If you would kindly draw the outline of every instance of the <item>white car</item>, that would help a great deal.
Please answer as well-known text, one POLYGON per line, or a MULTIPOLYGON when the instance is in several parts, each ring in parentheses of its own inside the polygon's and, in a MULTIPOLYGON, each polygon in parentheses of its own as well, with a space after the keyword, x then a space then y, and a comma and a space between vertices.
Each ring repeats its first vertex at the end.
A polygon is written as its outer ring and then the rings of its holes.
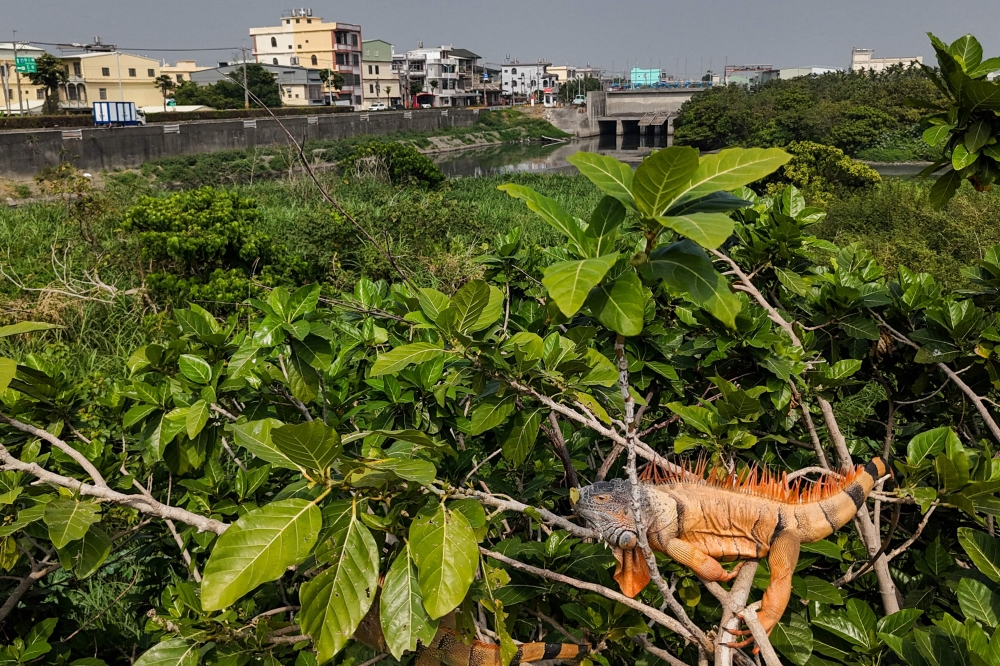
POLYGON ((432 108, 432 104, 428 103, 424 103, 420 104, 420 106, 421 109, 430 109, 432 108))
POLYGON ((384 111, 388 109, 387 105, 383 103, 376 103, 369 106, 369 111, 384 111))

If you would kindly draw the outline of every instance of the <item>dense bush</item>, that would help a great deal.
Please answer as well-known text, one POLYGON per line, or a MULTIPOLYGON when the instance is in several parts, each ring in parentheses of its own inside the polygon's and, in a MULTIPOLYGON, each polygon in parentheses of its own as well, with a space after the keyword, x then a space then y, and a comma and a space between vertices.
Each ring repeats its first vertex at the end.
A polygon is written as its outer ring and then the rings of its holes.
POLYGON ((445 181, 445 175, 435 163, 412 146, 394 142, 376 142, 355 148, 347 157, 340 161, 339 165, 343 173, 347 176, 358 178, 370 177, 403 186, 416 186, 436 187, 445 181))
POLYGON ((800 189, 811 203, 825 205, 856 190, 874 187, 881 182, 881 176, 872 168, 845 155, 843 151, 831 146, 806 141, 789 143, 786 149, 793 157, 779 172, 770 178, 768 182, 789 183, 800 189))

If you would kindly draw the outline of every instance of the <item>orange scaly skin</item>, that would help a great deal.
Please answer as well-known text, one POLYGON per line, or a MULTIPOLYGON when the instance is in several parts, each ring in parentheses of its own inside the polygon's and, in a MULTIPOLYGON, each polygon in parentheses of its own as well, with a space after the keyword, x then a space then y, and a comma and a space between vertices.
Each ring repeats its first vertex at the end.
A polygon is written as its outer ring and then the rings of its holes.
MULTIPOLYGON (((706 475, 703 462, 693 471, 664 475, 658 470, 648 469, 643 485, 644 508, 649 546, 692 569, 702 579, 727 582, 737 574, 723 570, 720 561, 768 558, 772 581, 765 593, 758 618, 768 634, 779 621, 790 598, 792 577, 802 544, 819 541, 851 521, 887 467, 877 457, 866 466, 859 466, 839 477, 830 477, 804 490, 801 483, 789 484, 784 474, 778 479, 763 471, 752 470, 739 476, 715 469, 706 475)), ((624 480, 598 483, 582 490, 576 511, 594 525, 611 544, 620 563, 615 576, 627 596, 635 596, 650 581, 644 558, 635 548, 635 523, 631 515, 631 495, 624 480)))

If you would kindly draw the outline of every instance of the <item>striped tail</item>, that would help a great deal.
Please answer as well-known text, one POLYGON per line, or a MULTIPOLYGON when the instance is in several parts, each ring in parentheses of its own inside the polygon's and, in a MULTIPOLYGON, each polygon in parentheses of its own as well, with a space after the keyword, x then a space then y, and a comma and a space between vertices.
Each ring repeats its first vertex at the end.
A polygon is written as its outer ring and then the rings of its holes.
POLYGON ((850 483, 839 492, 816 503, 812 518, 812 527, 809 541, 815 541, 824 538, 845 525, 852 520, 871 492, 877 480, 888 472, 882 459, 875 457, 862 469, 858 469, 850 483))
POLYGON ((499 646, 474 641, 470 644, 463 643, 452 630, 441 627, 438 631, 431 644, 418 648, 415 666, 518 666, 546 660, 579 660, 589 652, 589 647, 572 644, 529 643, 522 644, 509 664, 502 664, 499 646))

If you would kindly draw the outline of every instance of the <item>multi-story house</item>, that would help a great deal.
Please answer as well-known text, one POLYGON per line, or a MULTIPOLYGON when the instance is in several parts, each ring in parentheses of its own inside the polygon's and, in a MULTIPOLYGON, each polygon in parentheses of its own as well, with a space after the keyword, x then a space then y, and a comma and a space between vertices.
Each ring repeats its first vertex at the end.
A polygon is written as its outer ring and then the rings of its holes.
POLYGON ((66 109, 90 109, 95 101, 117 101, 134 102, 137 107, 163 106, 162 94, 155 84, 155 80, 161 73, 160 61, 148 57, 115 51, 65 55, 60 58, 66 65, 68 81, 60 86, 60 107, 66 109))
POLYGON ((254 40, 253 54, 257 63, 284 66, 300 66, 310 69, 341 73, 345 80, 342 89, 331 93, 333 103, 349 104, 360 109, 364 103, 364 95, 362 83, 362 38, 360 25, 337 22, 325 22, 322 18, 313 15, 312 9, 304 8, 283 11, 279 26, 252 28, 248 31, 254 40))
MULTIPOLYGON (((15 44, 11 42, 0 43, 0 108, 2 112, 8 115, 36 113, 41 111, 45 100, 45 88, 33 85, 25 74, 17 75, 15 63, 15 44), (20 98, 18 94, 18 82, 20 86, 20 98)), ((38 57, 45 53, 43 49, 20 43, 16 43, 16 57, 38 57)))
MULTIPOLYGON (((320 70, 294 66, 283 66, 264 63, 259 65, 275 76, 280 89, 282 104, 286 106, 320 106, 325 104, 323 83, 320 74, 320 70)), ((209 68, 192 73, 190 80, 199 85, 211 85, 223 80, 232 80, 241 81, 242 71, 242 63, 234 63, 214 68, 209 68)))
POLYGON ((922 64, 923 56, 878 58, 874 57, 874 49, 860 48, 853 48, 851 56, 851 71, 864 71, 869 70, 873 72, 880 72, 890 67, 899 66, 906 68, 918 66, 922 64))
POLYGON ((409 98, 412 105, 429 105, 433 107, 462 107, 475 105, 481 98, 482 88, 480 81, 482 69, 477 63, 480 57, 470 51, 448 45, 426 48, 420 44, 417 49, 393 56, 393 68, 405 92, 416 91, 409 98))
POLYGON ((373 103, 382 103, 390 106, 400 103, 401 99, 400 83, 398 74, 393 68, 393 46, 389 43, 382 40, 364 40, 363 45, 362 68, 362 80, 364 92, 364 108, 369 109, 373 103))
POLYGON ((553 103, 559 87, 558 75, 548 72, 552 64, 540 61, 536 63, 521 63, 515 60, 502 66, 501 77, 501 88, 503 96, 513 99, 533 97, 547 104, 553 103))
POLYGON ((198 67, 195 60, 180 60, 174 65, 168 65, 166 64, 161 67, 161 73, 170 76, 173 81, 178 85, 186 81, 191 81, 191 75, 196 72, 203 71, 211 68, 207 67, 198 67))

